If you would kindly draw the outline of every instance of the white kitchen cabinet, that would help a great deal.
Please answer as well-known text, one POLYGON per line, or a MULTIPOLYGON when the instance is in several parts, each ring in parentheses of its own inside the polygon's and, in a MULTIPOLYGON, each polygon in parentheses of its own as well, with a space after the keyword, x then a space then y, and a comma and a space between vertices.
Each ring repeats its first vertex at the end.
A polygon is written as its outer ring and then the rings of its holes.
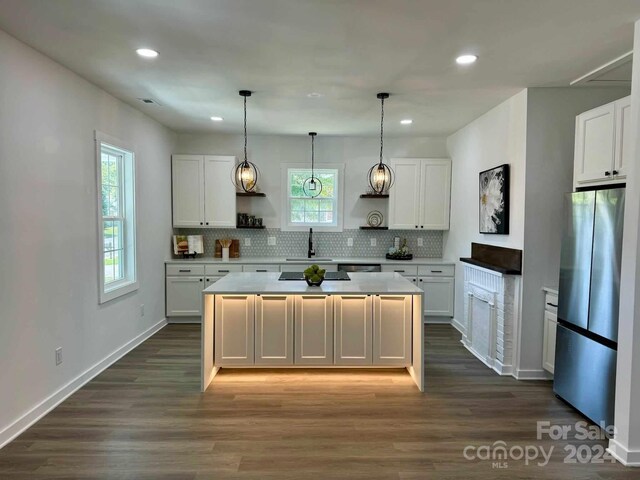
POLYGON ((295 311, 294 315, 295 321, 295 363, 301 365, 330 365, 334 363, 334 350, 333 339, 334 331, 333 306, 333 297, 326 295, 295 295, 295 311))
POLYGON ((255 365, 293 365, 294 361, 293 353, 294 341, 293 337, 294 327, 294 297, 285 295, 260 295, 255 298, 255 365))
POLYGON ((547 292, 545 296, 544 324, 543 349, 543 368, 552 374, 554 373, 555 361, 556 334, 557 328, 557 296, 551 293, 547 292))
POLYGON ((191 276, 186 275, 182 276, 166 276, 166 316, 170 317, 193 316, 200 316, 202 305, 202 291, 204 288, 204 278, 201 276, 191 276))
POLYGON ((235 188, 231 180, 232 171, 235 166, 235 157, 231 156, 199 155, 172 155, 172 191, 173 227, 186 227, 231 228, 236 226, 236 195, 235 188))
POLYGON ((631 146, 633 136, 630 127, 630 97, 626 97, 616 101, 606 104, 583 113, 576 117, 576 124, 574 158, 574 188, 589 186, 621 183, 625 181, 626 173, 626 165, 628 165, 631 146))
POLYGON ((372 365, 372 354, 373 304, 371 295, 351 295, 349 296, 334 296, 335 342, 335 365, 372 365))
POLYGON ((215 295, 215 309, 214 318, 215 332, 214 336, 215 346, 215 364, 222 366, 241 366, 254 364, 254 339, 255 295, 226 295, 215 295))
POLYGON ((222 278, 224 278, 221 276, 207 276, 205 277, 204 288, 210 287, 209 286, 211 285, 222 278))
POLYGON ((391 365, 406 366, 411 365, 411 338, 412 300, 411 296, 377 295, 373 297, 374 312, 373 317, 373 365, 391 365))
POLYGON ((391 160, 391 166, 395 174, 395 182, 390 191, 389 206, 389 228, 400 230, 412 229, 445 230, 449 229, 450 194, 451 174, 451 159, 409 158, 397 158, 391 160))
POLYGON ((236 160, 234 156, 204 155, 204 220, 205 226, 221 228, 236 228, 236 189, 231 180, 231 176, 236 160))
POLYGON ((453 317, 454 313, 454 294, 455 286, 453 277, 419 277, 419 286, 424 290, 424 316, 434 316, 453 317))

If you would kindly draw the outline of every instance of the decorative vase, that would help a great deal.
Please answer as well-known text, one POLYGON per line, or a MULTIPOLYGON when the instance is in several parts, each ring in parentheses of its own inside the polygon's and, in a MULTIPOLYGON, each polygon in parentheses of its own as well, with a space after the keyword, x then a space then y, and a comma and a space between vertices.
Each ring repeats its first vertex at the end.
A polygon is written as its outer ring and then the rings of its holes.
POLYGON ((310 277, 305 276, 306 283, 310 286, 314 287, 318 287, 319 286, 323 283, 324 279, 324 276, 320 281, 316 282, 312 282, 309 278, 310 277))
POLYGON ((223 247, 222 250, 222 260, 226 262, 227 261, 229 261, 230 255, 230 248, 228 247, 223 247))

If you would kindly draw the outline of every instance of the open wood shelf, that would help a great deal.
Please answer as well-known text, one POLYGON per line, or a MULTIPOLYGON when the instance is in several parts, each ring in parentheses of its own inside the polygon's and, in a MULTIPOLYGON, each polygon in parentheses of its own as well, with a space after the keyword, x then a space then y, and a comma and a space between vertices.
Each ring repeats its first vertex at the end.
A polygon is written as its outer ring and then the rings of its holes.
POLYGON ((236 196, 239 197, 266 197, 266 194, 261 192, 236 192, 236 196))
POLYGON ((360 198, 389 198, 389 194, 362 194, 361 193, 360 198))
POLYGON ((363 230, 387 230, 390 228, 387 226, 360 226, 359 228, 363 230))

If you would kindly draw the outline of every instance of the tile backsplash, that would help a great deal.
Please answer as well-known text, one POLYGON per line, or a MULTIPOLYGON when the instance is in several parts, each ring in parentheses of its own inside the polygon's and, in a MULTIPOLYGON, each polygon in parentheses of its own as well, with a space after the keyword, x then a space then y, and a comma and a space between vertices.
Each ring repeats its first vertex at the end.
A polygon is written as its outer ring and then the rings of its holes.
MULTIPOLYGON (((341 232, 313 232, 313 242, 317 257, 383 257, 394 242, 394 237, 406 238, 410 252, 416 257, 441 258, 443 249, 443 231, 389 231, 385 230, 369 231, 354 229, 341 232), (348 238, 353 239, 353 246, 348 246, 348 238), (418 246, 419 238, 422 238, 423 246, 418 246), (376 246, 371 246, 371 239, 375 239, 376 246)), ((245 257, 299 257, 306 256, 308 244, 308 232, 289 232, 268 228, 260 230, 242 229, 201 229, 179 228, 174 230, 174 234, 191 235, 203 235, 205 256, 213 256, 215 240, 223 238, 240 239, 240 256, 245 257), (269 236, 275 238, 275 245, 268 245, 269 236), (249 239, 251 245, 246 245, 245 239, 249 239)))

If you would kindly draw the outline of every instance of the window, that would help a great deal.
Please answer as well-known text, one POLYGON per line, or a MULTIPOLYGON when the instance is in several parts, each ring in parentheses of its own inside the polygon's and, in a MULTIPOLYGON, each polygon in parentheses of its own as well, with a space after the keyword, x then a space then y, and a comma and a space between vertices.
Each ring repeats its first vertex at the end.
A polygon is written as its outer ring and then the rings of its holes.
POLYGON ((98 201, 99 251, 99 284, 100 288, 99 303, 103 303, 138 289, 136 267, 136 229, 135 206, 135 164, 133 151, 123 146, 122 142, 96 132, 98 201))
POLYGON ((319 196, 310 199, 303 191, 303 182, 311 176, 311 170, 306 166, 283 166, 283 185, 286 185, 284 203, 282 228, 289 231, 306 230, 311 227, 327 231, 342 231, 342 173, 344 169, 342 165, 332 165, 328 169, 326 164, 321 168, 316 168, 314 172, 316 177, 322 182, 322 190, 319 196))

